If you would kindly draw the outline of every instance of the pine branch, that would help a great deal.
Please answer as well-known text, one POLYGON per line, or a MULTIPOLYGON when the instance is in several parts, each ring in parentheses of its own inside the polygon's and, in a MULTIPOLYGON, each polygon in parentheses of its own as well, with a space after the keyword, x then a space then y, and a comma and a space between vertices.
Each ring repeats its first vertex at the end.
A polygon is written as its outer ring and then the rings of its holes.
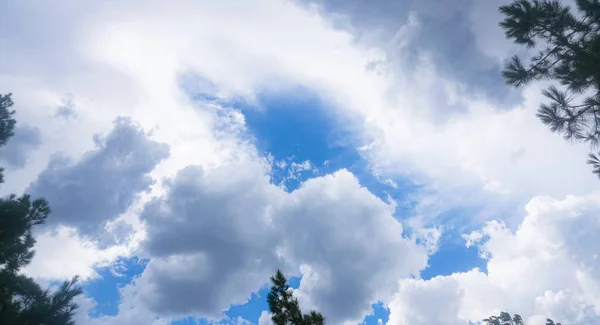
POLYGON ((596 174, 600 179, 600 153, 598 153, 598 155, 591 153, 589 154, 589 158, 587 162, 588 164, 592 165, 593 169, 593 173, 596 174))

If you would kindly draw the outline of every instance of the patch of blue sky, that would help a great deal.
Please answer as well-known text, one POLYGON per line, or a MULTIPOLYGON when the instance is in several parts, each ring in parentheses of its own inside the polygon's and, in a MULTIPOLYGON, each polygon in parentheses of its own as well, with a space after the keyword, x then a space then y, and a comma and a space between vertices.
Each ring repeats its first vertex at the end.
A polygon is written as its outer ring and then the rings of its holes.
MULTIPOLYGON (((204 325, 208 325, 235 324, 235 320, 240 317, 256 325, 260 316, 263 311, 268 311, 267 296, 271 286, 266 285, 258 291, 252 294, 249 300, 244 304, 231 306, 229 310, 224 313, 224 319, 216 323, 205 319, 190 317, 178 320, 171 323, 171 325, 189 325, 193 324, 204 325)), ((290 277, 288 281, 289 286, 296 289, 299 287, 301 278, 299 277, 290 277)))
POLYGON ((480 257, 480 253, 477 247, 473 246, 467 248, 463 240, 461 245, 455 240, 456 234, 447 234, 440 239, 439 248, 437 252, 429 257, 428 263, 428 267, 421 272, 421 278, 428 280, 436 276, 441 276, 450 275, 457 272, 466 272, 476 268, 483 272, 487 272, 487 266, 486 261, 480 257))
POLYGON ((423 279, 428 280, 436 276, 445 275, 450 275, 457 272, 466 272, 478 267, 483 272, 487 272, 486 260, 481 258, 479 250, 476 246, 466 247, 466 242, 462 235, 475 230, 474 225, 470 223, 465 223, 465 220, 469 220, 475 214, 480 212, 477 207, 463 207, 453 209, 443 212, 435 218, 436 223, 443 225, 442 234, 437 244, 438 250, 428 257, 428 266, 420 273, 423 279))
MULTIPOLYGON (((268 305, 266 300, 269 290, 268 286, 253 294, 247 303, 243 305, 232 306, 228 311, 224 313, 225 318, 217 323, 204 319, 189 317, 172 322, 171 325, 215 325, 236 324, 235 320, 240 317, 253 324, 258 324, 258 320, 262 312, 268 310, 268 305)), ((387 323, 389 316, 389 311, 382 303, 372 304, 373 313, 366 316, 361 325, 379 325, 380 318, 383 324, 387 323)), ((292 277, 288 279, 289 287, 296 289, 300 286, 301 277, 292 277)))
MULTIPOLYGON (((402 178, 393 179, 393 184, 378 178, 371 171, 366 160, 362 157, 357 149, 359 144, 348 140, 351 136, 330 113, 333 110, 308 88, 298 87, 277 92, 266 92, 258 95, 253 105, 240 100, 221 99, 217 96, 213 84, 197 76, 187 75, 183 88, 192 99, 217 102, 240 110, 244 115, 249 132, 254 139, 257 149, 266 156, 271 156, 274 162, 272 176, 273 183, 284 186, 289 192, 297 189, 306 180, 312 177, 328 174, 344 168, 353 173, 364 187, 384 201, 389 202, 390 197, 396 204, 396 218, 401 219, 413 215, 420 188, 408 179, 402 178)), ((438 251, 430 257, 429 265, 421 274, 422 278, 429 279, 438 275, 447 275, 457 272, 467 271, 477 267, 486 272, 485 261, 480 258, 476 247, 466 248, 464 240, 460 236, 465 230, 460 226, 446 229, 440 241, 438 251)), ((239 316, 256 324, 262 311, 267 309, 266 298, 269 288, 264 288, 251 296, 246 304, 233 307, 224 314, 231 320, 239 316)), ((389 313, 382 304, 373 304, 374 313, 366 317, 363 324, 376 325, 381 318, 384 324, 389 313)), ((477 212, 462 210, 446 211, 435 220, 439 222, 458 222, 467 214, 477 212)), ((179 321, 173 324, 193 324, 194 318, 179 321)), ((293 279, 292 287, 297 287, 300 279, 293 279)), ((199 321, 203 324, 210 324, 203 321, 199 321)))
POLYGON ((383 303, 372 304, 373 312, 371 315, 367 315, 361 325, 373 325, 386 324, 389 319, 389 315, 390 313, 383 303))
POLYGON ((405 194, 417 191, 419 187, 407 179, 401 178, 394 179, 393 186, 374 176, 368 167, 368 163, 360 154, 357 148, 360 144, 353 142, 353 135, 340 125, 333 115, 333 109, 323 102, 316 94, 306 87, 297 86, 277 91, 268 91, 258 94, 252 105, 239 98, 220 98, 214 84, 205 78, 192 73, 185 73, 180 76, 179 83, 182 89, 192 100, 211 101, 240 110, 244 115, 248 129, 254 140, 257 148, 263 155, 272 157, 274 161, 272 180, 275 184, 283 184, 288 191, 296 190, 307 178, 331 173, 343 168, 353 173, 359 180, 360 184, 384 201, 388 201, 388 196, 398 201, 400 214, 404 214, 403 208, 412 208, 413 204, 407 200, 405 194))
POLYGON ((360 184, 382 199, 388 202, 388 195, 392 197, 399 194, 417 190, 417 186, 406 179, 396 179, 393 187, 384 183, 372 174, 367 162, 360 154, 356 145, 347 139, 351 137, 329 112, 333 112, 314 93, 305 88, 298 87, 287 91, 261 94, 258 97, 260 108, 246 106, 238 103, 237 108, 241 110, 245 116, 248 129, 255 138, 258 150, 266 155, 271 155, 276 163, 281 162, 280 166, 274 165, 273 179, 274 183, 285 182, 286 189, 290 191, 298 188, 307 178, 331 173, 343 168, 353 173, 359 180, 360 184), (298 177, 294 177, 294 167, 309 162, 312 168, 304 170, 298 177))
MULTIPOLYGON (((257 323, 260 316, 263 311, 268 310, 267 297, 270 290, 270 284, 264 287, 260 290, 252 295, 251 299, 247 303, 243 305, 232 306, 225 314, 229 319, 234 319, 239 316, 245 319, 254 323, 257 323)), ((296 289, 299 287, 301 278, 299 277, 288 277, 288 283, 292 288, 296 289)))
MULTIPOLYGON (((388 202, 388 197, 394 199, 397 205, 395 217, 410 216, 416 203, 409 198, 418 193, 419 187, 406 179, 395 179, 393 186, 385 184, 371 173, 366 162, 355 148, 335 145, 341 141, 336 141, 335 137, 343 133, 332 118, 324 113, 326 109, 318 97, 306 90, 298 90, 291 96, 285 93, 275 94, 265 94, 259 97, 262 109, 241 108, 246 117, 248 127, 257 140, 258 148, 273 155, 275 161, 287 159, 293 157, 292 161, 302 162, 310 161, 318 168, 318 174, 330 173, 344 167, 356 175, 361 185, 383 200, 388 202)), ((476 248, 466 248, 460 234, 450 231, 441 238, 441 248, 431 257, 428 268, 424 270, 422 276, 427 279, 437 275, 445 275, 478 267, 485 270, 485 263, 479 256, 476 248)), ((364 324, 377 324, 378 319, 387 320, 388 311, 382 306, 376 303, 374 314, 367 317, 364 324)), ((315 174, 307 173, 304 178, 294 179, 286 183, 289 191, 297 188, 303 180, 315 174)), ((284 167, 279 170, 275 167, 275 182, 289 175, 284 167)), ((443 215, 443 219, 455 219, 450 215, 443 215)))
POLYGON ((137 276, 141 274, 147 265, 147 261, 138 259, 137 256, 129 259, 120 259, 112 265, 95 270, 99 276, 91 281, 86 282, 83 286, 86 295, 93 298, 96 302, 96 307, 89 312, 91 317, 99 317, 103 315, 117 315, 120 301, 121 302, 119 289, 133 280, 137 276))

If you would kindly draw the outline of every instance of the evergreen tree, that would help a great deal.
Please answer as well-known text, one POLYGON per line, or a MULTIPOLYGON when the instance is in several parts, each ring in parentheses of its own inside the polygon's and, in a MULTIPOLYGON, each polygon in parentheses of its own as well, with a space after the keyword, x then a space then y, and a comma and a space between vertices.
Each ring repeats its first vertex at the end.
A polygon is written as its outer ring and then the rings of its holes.
POLYGON ((270 311, 272 315, 272 320, 275 325, 324 325, 324 317, 319 313, 312 311, 308 314, 302 314, 297 299, 293 297, 292 290, 287 283, 287 280, 281 271, 277 270, 276 274, 270 278, 273 284, 267 298, 270 311))
MULTIPOLYGON (((516 0, 512 3, 499 8, 505 19, 500 23, 508 39, 537 51, 525 64, 518 56, 514 56, 506 66, 502 73, 507 83, 516 87, 538 80, 556 80, 562 87, 560 89, 553 85, 543 91, 543 95, 549 99, 549 103, 542 104, 538 110, 537 116, 554 132, 561 134, 566 140, 576 140, 588 143, 594 148, 600 144, 600 0, 576 0, 578 15, 574 14, 569 7, 556 0, 516 0)), ((594 167, 594 172, 600 179, 600 162, 598 157, 591 153, 588 162, 594 167)))
MULTIPOLYGON (((46 219, 50 212, 48 204, 44 199, 38 199, 32 200, 28 194, 18 197, 14 194, 0 199, 0 324, 29 325, 69 325, 74 324, 72 318, 77 307, 73 300, 77 295, 82 294, 82 289, 75 286, 77 277, 63 283, 56 291, 44 290, 32 279, 19 273, 21 268, 29 264, 35 253, 33 249, 35 242, 32 233, 32 227, 43 223, 46 219)), ((11 94, 0 95, 0 147, 6 144, 13 133, 16 122, 13 117, 14 110, 10 110, 13 105, 11 94)), ((0 167, 0 183, 3 183, 2 175, 0 167)))
MULTIPOLYGON (((10 137, 14 134, 13 132, 16 121, 13 117, 14 112, 16 111, 9 109, 13 106, 13 102, 11 98, 12 94, 11 93, 4 95, 0 94, 0 147, 4 146, 7 142, 10 137)), ((0 183, 3 183, 3 168, 0 167, 0 183)))
MULTIPOLYGON (((489 325, 524 325, 523 319, 520 315, 516 314, 511 317, 510 313, 501 312, 500 316, 492 316, 483 320, 484 324, 489 325)), ((562 325, 559 323, 555 323, 552 319, 547 319, 546 325, 562 325)))

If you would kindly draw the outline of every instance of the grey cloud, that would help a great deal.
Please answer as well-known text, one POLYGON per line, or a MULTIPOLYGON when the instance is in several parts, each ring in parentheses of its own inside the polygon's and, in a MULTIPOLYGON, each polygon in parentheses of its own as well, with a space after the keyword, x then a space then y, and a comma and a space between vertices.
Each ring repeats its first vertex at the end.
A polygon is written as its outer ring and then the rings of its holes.
POLYGON ((292 193, 289 198, 279 211, 276 226, 285 236, 284 249, 288 258, 298 265, 308 265, 299 289, 299 293, 306 304, 324 312, 331 324, 340 324, 347 320, 358 323, 370 312, 372 303, 389 300, 397 288, 398 279, 417 275, 428 264, 425 249, 402 237, 402 225, 392 217, 393 209, 360 185, 355 177, 348 171, 342 170, 333 174, 309 180, 298 190, 292 193))
POLYGON ((95 139, 97 148, 86 153, 76 162, 59 154, 52 157, 47 167, 30 186, 27 192, 48 199, 53 213, 47 222, 54 224, 58 223, 75 227, 82 233, 88 235, 97 234, 103 230, 106 221, 113 219, 125 211, 132 203, 138 193, 148 190, 153 181, 148 174, 160 161, 168 157, 169 146, 148 139, 145 133, 127 118, 118 118, 114 123, 114 128, 105 138, 99 137, 95 139))
POLYGON ((14 131, 14 135, 4 147, 0 148, 0 160, 4 166, 13 169, 24 168, 28 160, 29 154, 41 144, 41 133, 39 128, 29 126, 25 124, 17 124, 14 131))
POLYGON ((299 266, 304 276, 298 294, 306 306, 317 306, 333 324, 349 321, 360 321, 370 311, 372 303, 390 298, 400 278, 415 275, 426 266, 427 258, 425 249, 402 237, 402 227, 392 216, 392 208, 360 186, 352 174, 346 171, 308 181, 299 189, 290 194, 271 184, 262 167, 254 163, 243 163, 206 171, 198 167, 186 167, 171 181, 167 195, 148 204, 141 216, 147 227, 147 238, 144 247, 151 260, 143 274, 135 283, 141 298, 154 312, 174 316, 194 314, 215 319, 232 304, 243 303, 249 294, 267 283, 269 277, 278 266, 296 274, 299 266))
POLYGON ((77 115, 73 108, 65 106, 60 106, 62 107, 58 107, 56 110, 55 116, 58 117, 67 119, 70 118, 75 118, 77 115))
POLYGON ((150 292, 146 297, 151 308, 159 313, 178 314, 195 313, 216 319, 233 303, 242 303, 265 282, 278 265, 276 252, 277 236, 270 225, 269 209, 284 192, 269 183, 258 165, 225 167, 207 175, 200 167, 188 167, 179 172, 172 182, 169 193, 165 198, 155 200, 147 205, 141 217, 147 224, 147 241, 144 246, 153 258, 138 283, 144 283, 150 292))
POLYGON ((55 113, 55 117, 67 119, 71 118, 75 118, 77 117, 77 113, 75 110, 76 106, 74 102, 73 101, 72 96, 70 96, 62 100, 62 105, 61 105, 56 109, 55 113))
MULTIPOLYGON (((520 98, 520 94, 506 86, 500 74, 501 64, 497 58, 493 58, 479 48, 475 27, 480 25, 473 23, 472 16, 478 14, 472 10, 482 10, 482 6, 491 7, 496 10, 499 1, 488 2, 484 5, 478 3, 474 0, 443 1, 439 0, 410 0, 406 1, 388 0, 363 1, 355 0, 297 0, 301 3, 317 3, 322 9, 323 13, 339 21, 338 15, 345 17, 340 27, 348 29, 358 37, 362 42, 373 43, 386 49, 391 59, 402 57, 399 68, 405 73, 410 70, 424 54, 431 58, 441 74, 467 86, 467 91, 478 92, 499 103, 506 101, 513 101, 520 98), (399 50, 393 39, 409 21, 411 14, 419 21, 419 26, 414 30, 409 42, 399 50)), ((498 26, 498 21, 486 21, 495 28, 498 26)))
POLYGON ((122 219, 113 221, 113 222, 109 223, 105 233, 95 239, 99 240, 97 241, 98 247, 103 248, 112 246, 117 245, 121 245, 125 244, 129 237, 135 230, 133 226, 127 221, 122 219))

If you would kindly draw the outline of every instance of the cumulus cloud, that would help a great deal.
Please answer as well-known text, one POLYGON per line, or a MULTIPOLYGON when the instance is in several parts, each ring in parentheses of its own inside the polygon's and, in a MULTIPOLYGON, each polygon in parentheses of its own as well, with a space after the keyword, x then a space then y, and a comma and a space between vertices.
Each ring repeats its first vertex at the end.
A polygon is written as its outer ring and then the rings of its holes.
POLYGON ((338 324, 360 322, 364 316, 370 312, 372 304, 380 300, 385 302, 395 290, 396 279, 411 276, 418 276, 420 270, 426 267, 427 257, 426 250, 402 236, 403 230, 402 225, 392 217, 394 208, 376 197, 365 188, 361 187, 354 176, 347 171, 342 170, 333 174, 308 180, 301 188, 291 193, 289 198, 281 208, 276 224, 284 235, 284 248, 285 256, 301 266, 302 279, 298 291, 298 295, 305 308, 314 308, 325 313, 330 322, 338 324))
MULTIPOLYGON (((520 100, 504 98, 508 90, 499 73, 501 61, 514 52, 495 21, 500 21, 497 7, 506 1, 464 1, 433 4, 429 1, 347 1, 323 0, 300 2, 318 3, 317 10, 359 39, 358 44, 369 44, 385 53, 370 63, 368 69, 361 71, 346 69, 346 73, 353 73, 352 82, 333 81, 337 86, 327 96, 340 106, 363 117, 363 152, 376 172, 383 177, 406 177, 432 190, 433 202, 422 201, 421 205, 436 205, 425 210, 424 214, 435 215, 451 206, 486 206, 486 216, 498 217, 508 209, 520 206, 536 195, 564 196, 570 194, 585 194, 597 187, 596 182, 585 163, 588 149, 584 146, 566 143, 561 137, 550 133, 535 116, 535 111, 542 100, 539 86, 532 86, 519 93, 520 100)), ((359 65, 358 60, 347 64, 354 66, 359 65)))
POLYGON ((402 280, 400 289, 390 305, 390 325, 443 323, 448 324, 464 324, 467 320, 476 321, 503 310, 521 314, 529 324, 545 324, 546 317, 568 324, 596 324, 600 319, 600 266, 598 256, 600 249, 596 236, 600 228, 600 193, 583 196, 569 196, 561 200, 548 197, 535 197, 526 206, 527 214, 517 230, 513 232, 500 222, 491 222, 475 235, 468 237, 471 243, 481 241, 478 247, 487 261, 487 274, 476 269, 469 272, 436 277, 430 280, 402 280))
POLYGON ((154 311, 167 314, 190 314, 195 313, 215 319, 219 319, 223 311, 227 310, 230 304, 241 304, 248 298, 250 293, 259 289, 277 267, 278 259, 276 252, 277 234, 271 224, 271 209, 284 193, 274 185, 269 184, 269 178, 262 173, 261 165, 229 165, 211 172, 198 167, 189 167, 179 172, 170 185, 167 197, 154 200, 146 206, 141 216, 147 227, 147 240, 144 246, 152 258, 142 276, 137 282, 147 302, 154 311))
POLYGON ((24 273, 37 279, 48 280, 48 281, 68 279, 78 275, 84 281, 98 276, 95 269, 97 267, 106 266, 113 262, 120 256, 126 256, 129 252, 128 247, 123 245, 115 245, 104 248, 98 248, 96 242, 89 240, 78 235, 75 229, 61 226, 53 232, 48 232, 42 233, 36 236, 35 257, 30 264, 23 269, 24 273))
POLYGON ((270 313, 266 311, 262 311, 259 318, 258 323, 258 325, 273 325, 273 323, 271 319, 272 315, 270 313))
POLYGON ((149 139, 147 134, 128 118, 120 118, 114 121, 114 129, 108 135, 95 137, 96 148, 87 152, 77 162, 61 155, 54 156, 48 166, 31 185, 27 192, 36 197, 45 197, 50 203, 52 212, 43 226, 36 230, 36 255, 31 264, 25 268, 25 273, 39 279, 49 280, 64 279, 77 275, 85 280, 97 276, 95 267, 106 266, 113 262, 120 256, 127 256, 134 249, 139 235, 134 228, 135 220, 124 220, 121 216, 128 211, 141 194, 148 192, 154 180, 148 175, 160 161, 168 157, 168 146, 149 139))
MULTIPOLYGON (((415 71, 423 57, 427 57, 434 62, 441 76, 461 83, 471 92, 476 92, 493 99, 496 104, 504 105, 505 100, 516 95, 511 93, 498 76, 501 66, 501 60, 490 53, 506 55, 508 41, 502 42, 504 38, 499 26, 490 22, 497 21, 497 8, 506 0, 490 1, 461 0, 449 2, 441 2, 433 0, 402 1, 386 0, 369 1, 349 0, 298 0, 297 2, 317 7, 320 12, 334 22, 338 27, 349 31, 363 43, 385 49, 388 59, 400 65, 404 72, 415 71), (493 38, 495 48, 488 50, 484 45, 493 46, 485 39, 491 35, 498 36, 493 38)), ((439 104, 443 104, 445 98, 439 97, 439 104)))
POLYGON ((426 265, 427 258, 426 249, 403 237, 403 228, 392 216, 394 209, 360 186, 352 174, 343 170, 330 175, 309 180, 296 191, 289 193, 270 183, 261 164, 227 165, 211 171, 192 166, 180 171, 170 184, 167 196, 149 202, 141 216, 147 227, 147 239, 143 246, 152 259, 136 283, 142 301, 158 314, 175 315, 193 314, 218 319, 230 305, 243 303, 251 293, 263 286, 277 267, 288 269, 293 274, 301 273, 303 277, 297 294, 306 309, 318 307, 333 323, 358 322, 371 310, 371 304, 388 299, 394 292, 396 281, 399 277, 416 276, 426 265))
MULTIPOLYGON (((211 103, 192 103, 188 95, 206 90, 182 85, 182 75, 196 76, 210 84, 210 95, 256 103, 257 94, 297 85, 311 87, 339 123, 358 133, 356 143, 377 175, 385 179, 404 176, 428 188, 440 209, 468 204, 514 207, 536 195, 584 194, 598 187, 584 162, 586 150, 551 135, 534 117, 540 90, 532 87, 523 93, 524 102, 499 110, 495 104, 505 91, 488 78, 495 75, 499 58, 507 51, 500 43, 483 52, 487 31, 469 31, 467 16, 476 27, 493 18, 474 17, 460 9, 497 5, 463 0, 460 5, 433 6, 430 1, 354 1, 322 2, 328 12, 346 15, 353 27, 338 30, 328 14, 285 1, 220 1, 148 2, 141 7, 137 1, 83 3, 69 0, 61 7, 45 2, 4 1, 0 9, 8 15, 0 21, 0 40, 4 55, 0 63, 0 87, 14 92, 22 121, 39 127, 46 143, 42 151, 19 173, 9 176, 18 192, 42 173, 30 189, 49 198, 58 222, 91 234, 128 209, 137 193, 144 192, 155 179, 172 179, 143 210, 142 217, 148 232, 144 248, 151 260, 142 276, 122 291, 123 301, 119 315, 91 321, 109 323, 153 323, 156 313, 175 315, 190 313, 218 317, 231 303, 241 303, 266 282, 276 266, 304 276, 297 293, 307 306, 318 306, 335 323, 358 321, 378 299, 388 303, 398 279, 417 274, 426 265, 426 249, 402 238, 403 229, 392 217, 393 209, 360 187, 351 173, 344 171, 311 180, 290 194, 269 184, 268 169, 256 160, 257 152, 246 135, 243 113, 211 103), (128 114, 153 136, 149 141, 141 130, 125 122, 91 151, 93 133, 109 134, 115 117, 128 114), (52 118, 39 111, 55 112, 67 93, 77 104, 77 119, 52 118), (371 28, 383 30, 387 35, 357 34, 371 28), (77 203, 72 211, 66 206, 71 197, 77 203), (100 201, 88 202, 100 188, 100 201), (448 31, 449 37, 435 35, 438 30, 448 31), (95 166, 101 172, 88 177, 95 166), (214 295, 201 297, 202 289, 214 295), (62 149, 65 156, 51 156, 62 149)), ((475 270, 429 281, 401 280, 402 290, 390 304, 394 323, 420 315, 426 318, 435 293, 455 299, 439 311, 451 320, 478 319, 493 308, 511 307, 505 283, 517 284, 512 268, 499 263, 509 254, 494 246, 494 239, 504 239, 507 248, 524 237, 500 224, 492 224, 469 238, 473 244, 488 236, 482 250, 488 257, 488 275, 475 270), (393 310, 413 310, 405 315, 393 310)), ((533 289, 518 289, 531 318, 564 305, 590 304, 597 296, 578 287, 561 291, 543 276, 532 282, 533 289)), ((573 265, 591 262, 588 255, 593 247, 570 242, 574 250, 568 255, 565 248, 530 244, 518 249, 521 260, 542 263, 526 253, 542 247, 568 266, 557 271, 565 279, 574 274, 592 287, 597 274, 573 265)), ((428 248, 432 251, 440 234, 434 230, 415 234, 431 241, 428 248)), ((95 253, 99 248, 83 245, 77 256, 95 253)), ((103 257, 88 262, 97 264, 110 258, 103 257)), ((64 264, 85 274, 94 273, 64 264)))
MULTIPOLYGON (((424 27, 453 32, 453 36, 471 35, 470 26, 452 24, 458 17, 469 16, 458 8, 473 8, 475 2, 465 1, 465 6, 434 6, 417 2, 349 2, 321 3, 327 11, 348 16, 350 20, 369 19, 369 24, 357 24, 355 29, 334 29, 329 15, 321 16, 320 11, 277 0, 250 6, 243 1, 227 6, 218 2, 204 1, 180 3, 176 6, 154 1, 141 8, 133 2, 121 2, 117 9, 97 4, 93 14, 79 6, 49 7, 13 3, 9 11, 22 14, 33 12, 55 28, 36 34, 41 25, 30 24, 21 27, 32 36, 24 46, 20 37, 9 35, 5 38, 9 49, 0 84, 27 95, 26 118, 36 119, 34 109, 50 98, 55 108, 66 92, 72 93, 78 104, 79 123, 74 128, 77 133, 104 132, 117 111, 126 112, 148 129, 156 127, 156 138, 171 145, 173 158, 158 173, 169 177, 186 165, 228 161, 231 149, 222 150, 212 134, 213 117, 192 107, 180 89, 180 75, 192 72, 209 81, 215 96, 243 98, 252 103, 258 93, 277 90, 290 85, 307 85, 325 101, 339 123, 359 132, 355 146, 362 147, 373 168, 383 177, 406 176, 433 189, 443 207, 508 199, 524 202, 534 195, 546 194, 557 196, 588 191, 596 185, 585 164, 586 148, 566 144, 560 137, 551 135, 533 115, 540 100, 539 89, 526 90, 524 105, 512 105, 509 111, 498 110, 490 96, 480 96, 472 92, 452 73, 444 73, 446 64, 473 63, 473 59, 444 61, 427 53, 436 53, 438 44, 443 57, 452 57, 454 42, 445 43, 419 34, 424 27), (401 30, 394 39, 397 47, 392 53, 383 42, 368 42, 354 38, 362 29, 401 30), (37 53, 53 53, 56 49, 42 40, 53 37, 61 39, 65 53, 35 58, 19 53, 35 48, 37 53), (414 61, 407 61, 413 40, 429 39, 432 50, 420 53, 414 61), (51 66, 64 66, 63 57, 74 67, 86 67, 68 72, 72 77, 45 71, 51 66), (422 13, 413 19, 395 19, 398 11, 406 18, 413 12, 422 13), (42 66, 39 70, 15 70, 15 66, 42 66), (52 83, 38 84, 30 81, 49 78, 52 83), (52 19, 74 16, 52 24, 52 19), (401 63, 406 61, 413 69, 404 69, 401 63), (371 69, 365 68, 374 62, 382 62, 371 69), (218 40, 210 31, 219 30, 218 40), (85 22, 85 29, 75 27, 85 22)), ((85 147, 77 137, 63 137, 51 143, 66 143, 70 151, 81 153, 85 147)), ((467 46, 458 46, 474 57, 483 57, 473 41, 466 37, 467 46)), ((471 71, 457 65, 454 72, 471 71)), ((60 134, 61 126, 47 126, 60 134)), ((472 75, 483 75, 483 70, 477 68, 472 75)), ((461 58, 466 54, 459 51, 453 55, 461 58)))
POLYGON ((50 203, 53 212, 47 224, 60 224, 77 228, 81 234, 96 235, 103 231, 107 221, 114 219, 127 210, 138 195, 148 190, 154 182, 149 174, 160 161, 168 157, 168 146, 149 139, 143 130, 126 118, 120 118, 115 121, 113 131, 103 138, 98 136, 95 140, 97 148, 86 153, 75 163, 65 156, 57 155, 52 158, 46 170, 41 173, 27 191, 37 197, 45 197, 50 203))
POLYGON ((132 286, 126 286, 119 289, 121 300, 119 307, 119 313, 116 315, 104 315, 97 317, 90 317, 90 313, 92 313, 97 306, 96 302, 93 297, 81 296, 74 298, 79 307, 74 318, 76 324, 87 325, 121 325, 138 324, 161 325, 166 325, 170 323, 172 319, 165 317, 159 317, 146 308, 143 304, 139 304, 139 302, 136 298, 137 293, 132 286))

